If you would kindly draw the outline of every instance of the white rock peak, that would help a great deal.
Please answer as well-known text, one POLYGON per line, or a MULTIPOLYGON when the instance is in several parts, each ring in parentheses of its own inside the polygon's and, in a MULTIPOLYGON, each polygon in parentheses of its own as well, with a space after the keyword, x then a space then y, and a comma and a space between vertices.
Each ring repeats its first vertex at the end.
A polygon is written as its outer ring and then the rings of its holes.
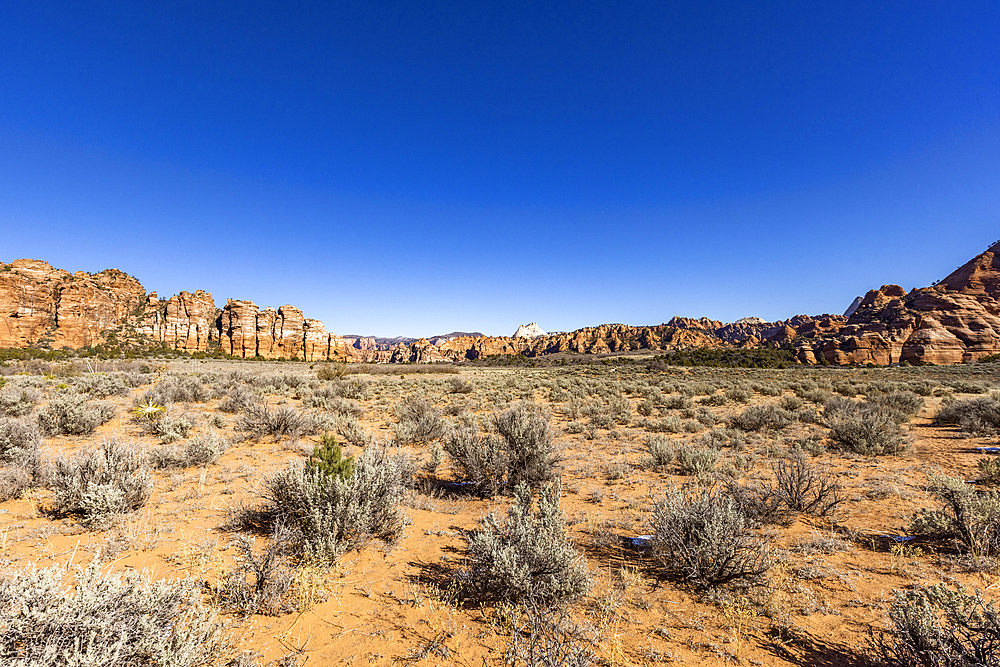
POLYGON ((514 335, 515 338, 533 338, 545 336, 546 332, 539 327, 537 323, 533 322, 529 324, 519 326, 514 335))

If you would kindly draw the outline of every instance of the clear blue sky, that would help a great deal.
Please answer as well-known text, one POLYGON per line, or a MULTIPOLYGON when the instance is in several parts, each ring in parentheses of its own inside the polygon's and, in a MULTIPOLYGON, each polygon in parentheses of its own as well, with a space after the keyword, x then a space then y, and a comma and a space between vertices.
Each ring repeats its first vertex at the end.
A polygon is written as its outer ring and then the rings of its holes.
POLYGON ((656 324, 674 315, 779 319, 799 313, 842 312, 855 296, 889 281, 910 288, 941 278, 1000 236, 1000 2, 506 2, 55 2, 10 0, 0 5, 0 261, 32 256, 72 271, 119 267, 162 296, 203 287, 217 299, 246 298, 263 305, 295 304, 339 334, 426 335, 464 329, 504 335, 532 319, 549 331, 607 323, 656 324))

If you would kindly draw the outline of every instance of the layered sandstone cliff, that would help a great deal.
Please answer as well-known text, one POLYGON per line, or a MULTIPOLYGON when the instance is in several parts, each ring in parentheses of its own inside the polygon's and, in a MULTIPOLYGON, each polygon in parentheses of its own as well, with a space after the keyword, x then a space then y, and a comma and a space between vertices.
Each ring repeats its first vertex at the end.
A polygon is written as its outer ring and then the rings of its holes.
POLYGON ((0 265, 0 347, 38 347, 54 349, 78 349, 93 346, 165 345, 172 348, 193 352, 207 350, 215 329, 216 313, 212 295, 200 290, 193 293, 183 292, 165 301, 159 300, 154 292, 148 295, 138 280, 114 268, 91 274, 83 272, 70 273, 38 260, 22 259, 0 265))
POLYGON ((145 290, 137 280, 113 268, 94 274, 79 272, 74 274, 52 267, 44 261, 24 259, 0 265, 0 347, 50 346, 55 349, 76 349, 103 343, 107 332, 120 327, 130 318, 143 310, 146 298, 145 290))
POLYGON ((898 285, 886 285, 868 292, 839 329, 823 332, 819 335, 796 337, 796 356, 804 363, 863 364, 885 365, 902 362, 915 363, 951 364, 973 361, 1000 351, 1000 241, 968 262, 934 286, 906 291, 898 285))
POLYGON ((945 364, 965 362, 1000 353, 1000 241, 934 286, 907 291, 896 285, 885 285, 852 304, 845 315, 798 316, 774 323, 750 317, 727 324, 713 320, 675 317, 666 324, 651 326, 608 324, 565 333, 544 334, 534 326, 529 337, 523 326, 518 337, 494 337, 458 332, 428 339, 345 338, 328 331, 322 321, 306 318, 301 310, 290 305, 262 309, 249 300, 230 300, 218 311, 211 294, 203 291, 183 292, 161 301, 155 292, 147 295, 138 280, 114 268, 93 274, 55 269, 43 261, 23 259, 0 265, 0 347, 40 347, 72 349, 101 345, 159 345, 196 353, 217 347, 227 354, 245 358, 321 360, 345 360, 361 362, 455 362, 504 355, 541 356, 560 353, 607 354, 640 350, 663 351, 686 347, 738 347, 779 346, 793 349, 798 360, 804 363, 862 364, 925 363, 945 364))

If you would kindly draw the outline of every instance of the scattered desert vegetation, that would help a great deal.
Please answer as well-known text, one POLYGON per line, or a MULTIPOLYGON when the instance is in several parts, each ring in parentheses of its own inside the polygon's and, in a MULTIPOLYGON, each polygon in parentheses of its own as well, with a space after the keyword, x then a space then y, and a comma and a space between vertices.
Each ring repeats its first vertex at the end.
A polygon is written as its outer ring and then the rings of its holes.
POLYGON ((995 592, 1000 563, 1000 364, 883 368, 798 367, 779 353, 750 356, 691 353, 541 366, 320 364, 180 359, 88 363, 27 359, 6 361, 0 373, 0 663, 18 665, 231 665, 362 664, 385 665, 651 665, 661 663, 983 665, 998 663, 995 592))

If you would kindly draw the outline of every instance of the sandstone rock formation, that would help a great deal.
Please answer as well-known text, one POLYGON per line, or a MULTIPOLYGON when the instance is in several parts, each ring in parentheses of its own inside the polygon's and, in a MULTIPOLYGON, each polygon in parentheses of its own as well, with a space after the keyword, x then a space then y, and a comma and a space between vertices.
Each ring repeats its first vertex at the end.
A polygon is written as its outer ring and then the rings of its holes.
POLYGON ((159 300, 155 291, 151 293, 147 297, 140 329, 141 334, 151 342, 163 344, 169 347, 190 352, 203 351, 208 350, 210 338, 215 338, 217 314, 212 295, 201 290, 192 293, 185 291, 171 297, 166 301, 159 300))
POLYGON ((897 285, 885 285, 866 294, 839 330, 832 327, 813 336, 811 340, 798 340, 795 344, 798 359, 804 363, 867 364, 886 365, 900 362, 946 364, 967 362, 1000 352, 1000 241, 968 262, 934 286, 907 291, 897 285))
POLYGON ((305 318, 302 311, 290 305, 261 309, 251 301, 229 300, 223 310, 216 310, 212 295, 204 291, 182 292, 164 301, 146 291, 136 279, 114 268, 93 274, 59 270, 42 261, 24 259, 0 265, 0 347, 40 347, 76 349, 88 346, 161 345, 190 352, 202 352, 218 346, 224 353, 243 358, 322 360, 339 359, 362 362, 453 362, 505 355, 536 357, 552 354, 611 354, 642 350, 663 351, 686 347, 739 347, 774 346, 791 348, 801 363, 866 364, 886 365, 900 362, 945 364, 965 362, 1000 353, 1000 241, 937 284, 908 292, 897 285, 885 285, 854 301, 846 315, 797 316, 777 323, 751 317, 727 324, 715 320, 677 317, 655 327, 609 324, 567 332, 545 334, 535 323, 521 326, 513 337, 495 337, 457 332, 423 339, 340 336, 329 332, 321 321, 305 318))
POLYGON ((54 268, 44 261, 24 259, 0 265, 0 347, 50 346, 55 349, 75 349, 105 342, 106 333, 122 326, 130 318, 142 312, 145 300, 145 291, 137 280, 114 268, 94 274, 79 272, 74 274, 54 268))
POLYGON ((282 359, 297 359, 307 361, 318 361, 350 358, 349 348, 344 339, 327 331, 324 324, 318 320, 304 318, 302 311, 292 305, 284 305, 276 310, 270 307, 260 309, 253 301, 239 300, 229 300, 218 318, 218 337, 220 347, 225 354, 245 358, 282 359))

